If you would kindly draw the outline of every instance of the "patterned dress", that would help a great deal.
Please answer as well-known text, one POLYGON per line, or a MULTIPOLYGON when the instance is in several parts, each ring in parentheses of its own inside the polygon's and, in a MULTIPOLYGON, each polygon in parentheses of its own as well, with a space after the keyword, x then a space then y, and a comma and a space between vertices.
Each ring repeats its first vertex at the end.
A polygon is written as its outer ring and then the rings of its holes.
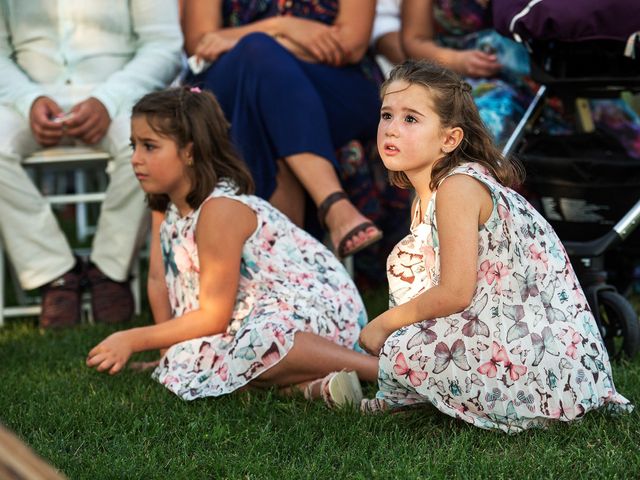
MULTIPOLYGON (((482 428, 497 429, 512 433, 531 427, 541 427, 553 420, 567 421, 580 418, 588 411, 604 405, 630 411, 632 407, 614 388, 608 356, 586 299, 560 241, 546 221, 516 192, 501 185, 480 165, 471 163, 460 166, 451 173, 470 175, 485 185, 490 191, 494 206, 491 216, 479 230, 478 282, 470 307, 460 313, 412 324, 395 332, 388 338, 381 351, 379 366, 379 390, 377 397, 396 407, 429 402, 442 412, 482 428)), ((410 234, 396 246, 387 262, 391 307, 406 302, 439 283, 440 273, 438 231, 436 221, 436 191, 434 193, 422 219, 414 218, 410 234)))
MULTIPOLYGON (((345 269, 332 253, 307 233, 293 225, 285 216, 265 201, 253 195, 237 195, 235 185, 223 179, 208 198, 225 197, 234 199, 250 207, 257 214, 258 227, 245 243, 242 251, 240 280, 233 314, 226 333, 180 342, 169 349, 154 372, 152 377, 185 400, 227 394, 245 385, 275 364, 293 347, 295 333, 301 331, 314 333, 345 347, 353 348, 367 317, 364 306, 356 288, 345 269)), ((172 315, 178 317, 199 307, 199 263, 195 232, 202 205, 187 216, 181 217, 176 207, 171 204, 161 227, 161 243, 172 315)))

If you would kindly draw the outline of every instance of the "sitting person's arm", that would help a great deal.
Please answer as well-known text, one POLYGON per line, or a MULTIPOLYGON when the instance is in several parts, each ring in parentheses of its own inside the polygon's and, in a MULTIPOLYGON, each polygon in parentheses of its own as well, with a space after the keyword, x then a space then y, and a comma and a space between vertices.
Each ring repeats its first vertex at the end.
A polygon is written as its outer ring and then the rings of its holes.
POLYGON ((435 23, 433 11, 433 0, 404 0, 402 6, 402 21, 401 42, 406 55, 411 58, 431 60, 460 74, 471 77, 490 77, 495 75, 501 70, 496 55, 483 52, 479 50, 457 50, 438 45, 435 41, 435 23))
POLYGON ((221 0, 192 0, 186 4, 184 24, 185 47, 188 54, 197 56, 209 61, 214 61, 222 54, 234 47, 238 40, 251 33, 261 32, 277 38, 280 43, 302 60, 337 65, 359 61, 366 51, 376 3, 372 0, 350 0, 342 3, 334 26, 308 19, 289 16, 275 16, 246 25, 237 27, 222 28, 222 7, 221 0))
POLYGON ((186 340, 223 333, 227 328, 234 308, 239 281, 242 249, 245 241, 256 230, 257 220, 255 213, 248 207, 234 200, 223 198, 217 198, 208 201, 202 208, 196 230, 196 242, 200 264, 199 279, 200 284, 199 297, 199 308, 173 320, 117 332, 108 337, 90 351, 86 362, 88 367, 94 367, 99 371, 107 371, 111 374, 119 373, 133 353, 149 350, 166 348, 186 340))

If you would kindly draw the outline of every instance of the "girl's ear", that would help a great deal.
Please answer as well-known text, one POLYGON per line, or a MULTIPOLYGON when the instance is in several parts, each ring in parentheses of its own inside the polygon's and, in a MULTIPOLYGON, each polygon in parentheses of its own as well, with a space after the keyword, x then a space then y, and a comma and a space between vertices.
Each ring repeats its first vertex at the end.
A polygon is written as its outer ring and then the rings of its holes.
POLYGON ((192 166, 194 161, 193 156, 193 144, 194 143, 190 142, 183 148, 181 153, 183 159, 188 166, 192 166))
POLYGON ((445 129, 441 148, 444 153, 450 153, 454 151, 462 141, 464 136, 464 131, 459 127, 453 127, 445 129))

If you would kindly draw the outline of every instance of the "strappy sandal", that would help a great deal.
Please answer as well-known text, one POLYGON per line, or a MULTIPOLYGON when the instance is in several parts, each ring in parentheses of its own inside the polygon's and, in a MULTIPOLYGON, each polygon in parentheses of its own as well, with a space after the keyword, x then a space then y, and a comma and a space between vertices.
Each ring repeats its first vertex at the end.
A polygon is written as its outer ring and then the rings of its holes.
MULTIPOLYGON (((341 239, 336 248, 335 254, 340 259, 350 256, 368 247, 382 238, 383 234, 373 222, 369 221, 364 221, 352 229, 341 239), (362 232, 374 227, 377 230, 364 241, 351 249, 347 249, 346 244, 355 238, 362 232)), ((318 220, 322 227, 327 230, 325 219, 330 208, 337 202, 344 199, 349 199, 344 191, 336 191, 326 197, 318 207, 318 220)))
POLYGON ((339 408, 348 405, 359 405, 363 397, 360 383, 357 375, 355 371, 342 371, 338 372, 333 372, 320 379, 310 382, 304 390, 304 397, 309 400, 313 399, 312 391, 320 382, 320 390, 321 396, 325 403, 330 408, 339 408))
POLYGON ((388 410, 388 404, 384 400, 377 398, 373 398, 371 399, 362 399, 360 403, 360 411, 362 414, 373 415, 382 414, 388 410))

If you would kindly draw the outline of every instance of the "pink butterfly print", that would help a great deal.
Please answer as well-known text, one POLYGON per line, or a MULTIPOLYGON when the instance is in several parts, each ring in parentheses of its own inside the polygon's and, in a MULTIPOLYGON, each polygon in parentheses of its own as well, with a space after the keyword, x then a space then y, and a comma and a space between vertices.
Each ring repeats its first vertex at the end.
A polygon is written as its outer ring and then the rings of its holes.
POLYGON ((569 345, 567 346, 565 354, 575 360, 579 359, 578 358, 578 351, 577 347, 582 341, 582 336, 577 332, 570 327, 569 326, 570 331, 574 331, 571 335, 571 339, 569 345))
POLYGON ((532 260, 541 263, 544 267, 545 271, 547 268, 548 256, 544 250, 538 250, 534 244, 529 245, 529 255, 532 260))
POLYGON ((492 345, 492 358, 487 362, 479 366, 477 370, 480 374, 485 375, 490 378, 495 378, 497 374, 497 368, 498 364, 505 362, 510 362, 507 354, 505 348, 494 341, 492 345))
POLYGON ((443 342, 437 344, 434 351, 435 355, 435 366, 433 370, 434 375, 440 373, 448 367, 452 360, 456 366, 462 370, 467 371, 471 369, 466 358, 466 348, 462 340, 458 339, 452 344, 451 349, 443 342))
POLYGON ((480 269, 478 273, 478 280, 485 278, 488 284, 492 284, 495 279, 494 265, 488 260, 484 260, 480 265, 480 269))
POLYGON ((227 363, 223 363, 219 368, 215 370, 215 374, 219 376, 221 380, 226 382, 228 378, 228 365, 227 363))
POLYGON ((481 263, 479 272, 478 273, 478 280, 480 280, 484 277, 489 285, 491 285, 495 282, 495 286, 494 288, 497 293, 502 293, 502 279, 509 275, 509 271, 502 262, 499 261, 494 264, 490 263, 488 259, 481 263))
POLYGON ((509 374, 512 381, 516 381, 523 375, 527 372, 527 367, 523 365, 517 365, 513 364, 509 359, 505 364, 505 369, 509 374))
POLYGON ((463 335, 470 337, 477 335, 481 335, 489 338, 489 329, 486 323, 480 320, 479 316, 487 305, 488 299, 488 294, 485 293, 469 308, 461 313, 461 316, 468 322, 463 326, 462 331, 463 335))
POLYGON ((417 324, 418 330, 409 340, 407 343, 407 348, 412 349, 420 345, 427 345, 435 341, 437 337, 436 333, 431 329, 437 322, 433 320, 427 320, 417 324))
POLYGON ((279 329, 274 329, 273 333, 276 338, 281 345, 285 345, 285 336, 283 331, 279 329))
POLYGON ((416 387, 422 384, 427 377, 427 372, 416 370, 410 369, 407 363, 403 353, 401 351, 396 357, 396 362, 393 368, 395 373, 409 379, 412 385, 416 387))
POLYGON ((562 402, 563 401, 559 401, 559 408, 555 409, 549 409, 548 415, 552 418, 558 419, 563 418, 567 420, 573 420, 582 417, 585 413, 585 408, 580 404, 573 406, 564 406, 562 402))

